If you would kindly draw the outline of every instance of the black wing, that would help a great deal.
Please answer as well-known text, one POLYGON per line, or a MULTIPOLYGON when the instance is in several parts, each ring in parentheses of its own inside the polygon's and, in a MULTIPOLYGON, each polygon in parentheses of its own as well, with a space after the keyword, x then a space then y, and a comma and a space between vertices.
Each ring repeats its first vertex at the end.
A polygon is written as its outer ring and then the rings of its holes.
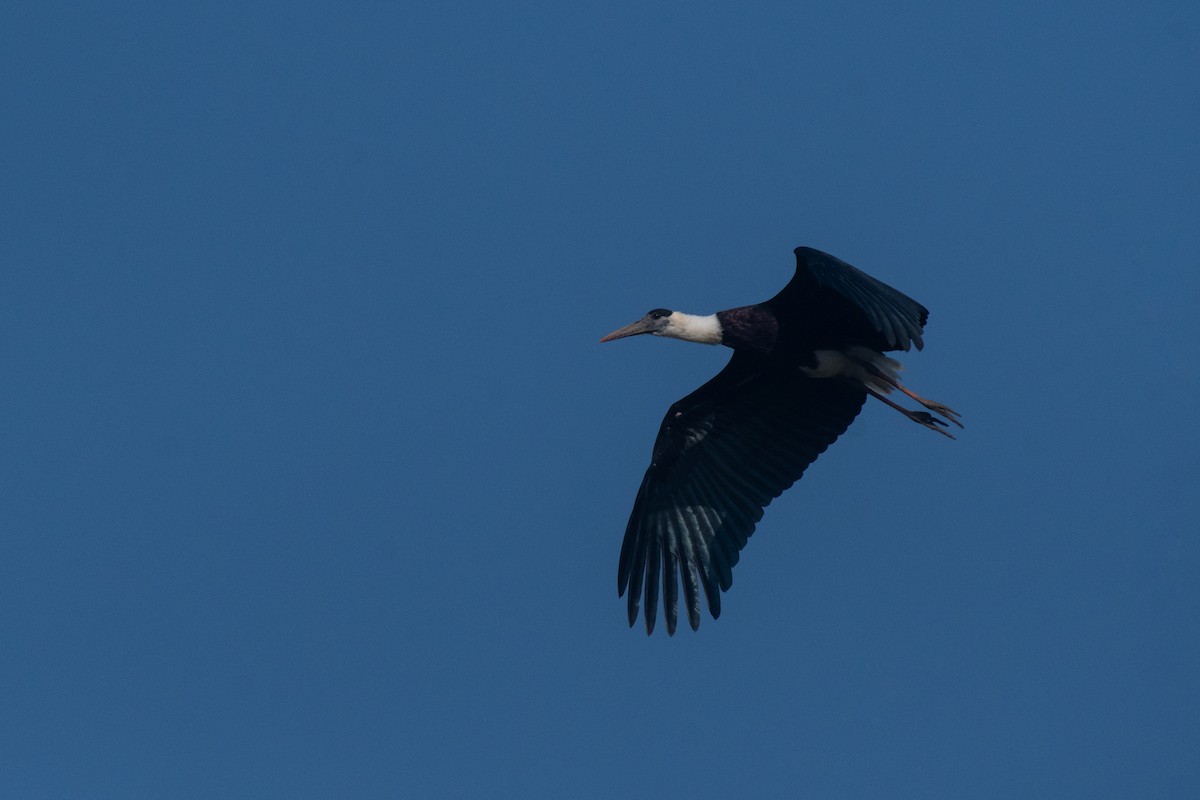
POLYGON ((878 351, 923 349, 923 328, 928 318, 928 310, 915 300, 833 256, 811 248, 800 247, 795 250, 797 265, 795 276, 781 292, 766 303, 791 329, 790 334, 807 343, 823 343, 830 348, 859 343, 878 351))
POLYGON ((668 634, 677 628, 678 570, 681 574, 690 627, 698 628, 700 615, 699 586, 703 588, 713 618, 720 614, 720 592, 731 588, 732 569, 766 506, 801 477, 806 467, 846 430, 865 402, 865 390, 849 382, 805 378, 798 369, 738 350, 720 374, 669 409, 656 440, 651 464, 640 487, 621 550, 618 577, 619 596, 629 589, 628 612, 631 627, 636 620, 644 588, 646 632, 653 632, 657 614, 660 567, 668 634))

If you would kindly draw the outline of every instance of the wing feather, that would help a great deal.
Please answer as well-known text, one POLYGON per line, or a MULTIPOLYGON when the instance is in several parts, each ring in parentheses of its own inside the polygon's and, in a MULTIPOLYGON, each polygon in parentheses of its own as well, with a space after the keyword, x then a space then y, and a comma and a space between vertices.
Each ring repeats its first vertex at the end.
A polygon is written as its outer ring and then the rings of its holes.
POLYGON ((915 300, 836 257, 812 248, 800 247, 795 250, 797 261, 796 273, 787 286, 766 304, 780 311, 777 316, 791 326, 793 335, 812 341, 828 340, 832 344, 858 343, 880 351, 923 349, 923 329, 928 317, 928 310, 915 300))
POLYGON ((864 390, 847 382, 806 378, 797 368, 738 350, 724 370, 708 383, 671 407, 663 422, 626 531, 618 569, 618 593, 630 592, 627 600, 630 624, 635 624, 641 600, 647 633, 654 631, 661 576, 664 613, 669 635, 676 630, 680 582, 689 623, 693 629, 699 626, 701 585, 711 616, 720 614, 720 593, 732 586, 732 570, 768 504, 802 476, 806 467, 843 433, 859 412, 866 398, 864 390))

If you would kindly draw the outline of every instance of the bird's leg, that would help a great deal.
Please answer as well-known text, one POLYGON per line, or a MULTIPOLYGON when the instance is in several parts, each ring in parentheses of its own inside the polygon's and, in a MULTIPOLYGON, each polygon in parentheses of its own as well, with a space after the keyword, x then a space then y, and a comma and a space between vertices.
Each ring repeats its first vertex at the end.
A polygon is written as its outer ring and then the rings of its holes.
POLYGON ((929 413, 909 410, 892 401, 883 394, 868 386, 864 386, 865 390, 871 395, 903 414, 915 422, 952 439, 956 438, 944 429, 946 424, 929 413))
POLYGON ((922 397, 913 392, 903 385, 893 376, 878 368, 875 364, 860 362, 872 375, 897 389, 923 406, 941 415, 951 422, 963 429, 963 425, 958 418, 962 415, 945 405, 922 397))

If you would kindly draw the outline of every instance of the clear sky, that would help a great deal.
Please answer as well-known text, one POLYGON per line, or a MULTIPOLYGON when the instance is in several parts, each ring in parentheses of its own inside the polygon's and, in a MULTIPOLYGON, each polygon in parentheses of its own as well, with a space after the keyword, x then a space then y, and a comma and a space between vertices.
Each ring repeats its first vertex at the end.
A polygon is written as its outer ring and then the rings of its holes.
POLYGON ((7 798, 644 797, 1182 798, 1200 796, 1200 377, 1195 348, 1200 329, 1200 11, 1195 3, 763 3, 36 3, 8 3, 0 14, 0 719, 0 795, 7 798), (797 244, 831 251, 929 306, 925 352, 906 356, 909 384, 963 412, 967 429, 952 443, 876 404, 769 510, 738 564, 720 619, 670 637, 628 628, 616 590, 617 556, 627 516, 665 408, 722 368, 728 351, 647 337, 599 345, 598 337, 659 305, 700 314, 767 299, 791 277, 797 244))

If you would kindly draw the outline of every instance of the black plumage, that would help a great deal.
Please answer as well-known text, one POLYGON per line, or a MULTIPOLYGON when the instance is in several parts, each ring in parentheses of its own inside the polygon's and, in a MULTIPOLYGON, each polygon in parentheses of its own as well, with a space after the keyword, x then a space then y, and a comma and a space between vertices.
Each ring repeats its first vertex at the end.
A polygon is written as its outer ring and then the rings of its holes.
POLYGON ((699 626, 701 592, 714 619, 720 614, 721 592, 731 588, 733 567, 768 504, 799 479, 807 467, 847 429, 871 394, 939 433, 944 423, 927 413, 907 411, 881 395, 896 388, 958 425, 955 411, 923 399, 900 385, 882 352, 923 347, 922 334, 929 312, 916 301, 830 255, 804 247, 796 249, 797 270, 787 286, 767 302, 716 313, 715 321, 658 309, 601 341, 646 333, 727 345, 736 351, 724 369, 708 382, 670 407, 663 421, 625 533, 618 567, 618 591, 628 595, 628 622, 634 625, 643 599, 647 633, 654 631, 661 582, 667 631, 675 633, 680 582, 690 627, 699 626))

